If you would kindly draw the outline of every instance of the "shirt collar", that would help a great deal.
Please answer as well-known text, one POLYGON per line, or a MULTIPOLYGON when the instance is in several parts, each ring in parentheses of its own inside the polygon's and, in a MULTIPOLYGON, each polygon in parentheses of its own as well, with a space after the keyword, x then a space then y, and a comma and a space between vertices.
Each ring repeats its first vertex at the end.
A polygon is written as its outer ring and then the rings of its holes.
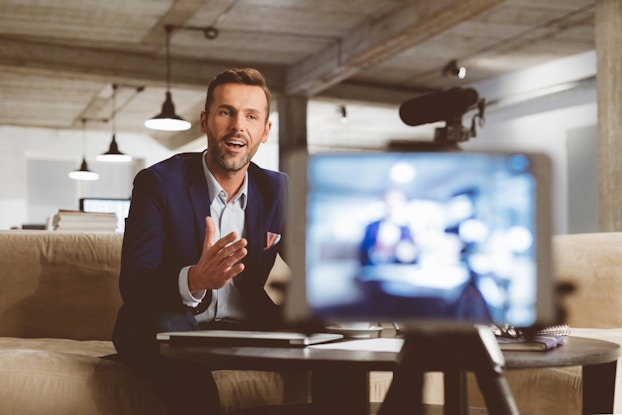
MULTIPOLYGON (((209 201, 211 205, 221 192, 225 193, 221 185, 217 181, 209 170, 206 163, 205 157, 207 150, 202 153, 202 164, 208 188, 209 195, 210 199, 209 201)), ((231 202, 235 202, 239 198, 240 207, 245 210, 247 204, 248 182, 248 172, 246 172, 242 185, 240 189, 236 195, 231 199, 231 202)))

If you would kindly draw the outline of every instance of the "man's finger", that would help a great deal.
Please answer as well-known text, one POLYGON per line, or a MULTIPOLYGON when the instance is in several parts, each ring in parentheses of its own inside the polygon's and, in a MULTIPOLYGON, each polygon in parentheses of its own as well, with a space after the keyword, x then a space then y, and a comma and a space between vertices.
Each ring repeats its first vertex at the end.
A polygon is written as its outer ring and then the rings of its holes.
POLYGON ((240 240, 243 245, 241 246, 246 246, 246 240, 243 238, 238 240, 237 233, 232 232, 224 236, 212 244, 211 249, 214 253, 222 251, 226 248, 240 246, 240 240))
POLYGON ((211 247, 214 243, 215 234, 216 232, 214 223, 210 215, 205 217, 206 228, 206 232, 204 242, 204 251, 211 247))

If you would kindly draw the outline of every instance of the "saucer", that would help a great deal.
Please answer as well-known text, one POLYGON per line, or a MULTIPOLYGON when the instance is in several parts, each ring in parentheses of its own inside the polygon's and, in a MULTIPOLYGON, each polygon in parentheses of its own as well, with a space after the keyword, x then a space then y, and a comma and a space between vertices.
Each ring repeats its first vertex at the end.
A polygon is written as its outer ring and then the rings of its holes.
POLYGON ((375 333, 379 332, 383 328, 381 327, 375 326, 367 328, 353 329, 349 328, 345 328, 337 326, 329 326, 325 328, 329 332, 334 333, 341 334, 345 337, 350 338, 369 338, 375 333))

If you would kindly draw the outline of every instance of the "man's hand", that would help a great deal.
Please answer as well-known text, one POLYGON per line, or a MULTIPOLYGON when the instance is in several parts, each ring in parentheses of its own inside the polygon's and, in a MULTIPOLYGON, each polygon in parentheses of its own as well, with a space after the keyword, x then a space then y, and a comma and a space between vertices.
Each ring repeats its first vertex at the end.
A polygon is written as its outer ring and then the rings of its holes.
POLYGON ((189 268, 188 276, 188 283, 190 292, 195 292, 207 289, 217 289, 223 287, 229 280, 244 270, 244 264, 238 262, 247 255, 246 247, 247 241, 243 238, 237 241, 237 234, 233 232, 214 242, 215 232, 215 226, 211 217, 207 216, 205 219, 206 225, 206 233, 201 256, 197 264, 189 268))

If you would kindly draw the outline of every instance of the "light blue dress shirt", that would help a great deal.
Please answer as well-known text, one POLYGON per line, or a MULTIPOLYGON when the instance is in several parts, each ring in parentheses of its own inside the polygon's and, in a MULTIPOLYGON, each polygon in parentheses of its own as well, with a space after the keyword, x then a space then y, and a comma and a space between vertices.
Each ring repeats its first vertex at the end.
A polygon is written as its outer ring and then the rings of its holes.
MULTIPOLYGON (((227 203, 228 196, 206 166, 204 151, 202 161, 210 197, 210 215, 216 227, 215 241, 232 232, 236 232, 239 239, 245 235, 244 229, 248 187, 248 173, 245 177, 241 188, 235 196, 227 203)), ((240 295, 231 278, 224 287, 212 290, 212 300, 206 311, 195 316, 197 322, 205 322, 223 320, 241 320, 245 319, 240 295)), ((188 286, 188 272, 190 265, 181 269, 179 277, 179 291, 185 304, 191 307, 197 307, 206 294, 206 290, 191 293, 188 286)))

